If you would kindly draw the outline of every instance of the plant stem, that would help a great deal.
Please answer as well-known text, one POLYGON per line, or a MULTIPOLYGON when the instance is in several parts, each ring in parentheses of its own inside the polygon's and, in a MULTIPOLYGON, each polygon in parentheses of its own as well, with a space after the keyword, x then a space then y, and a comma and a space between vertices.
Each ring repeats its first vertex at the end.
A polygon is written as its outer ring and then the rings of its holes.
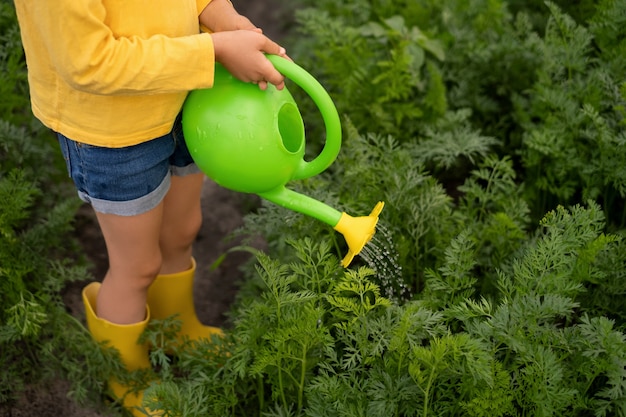
POLYGON ((299 385, 298 396, 298 411, 301 411, 303 406, 303 395, 305 379, 306 371, 306 359, 307 351, 305 346, 303 346, 303 351, 301 361, 301 372, 299 385))
POLYGON ((430 374, 426 388, 424 391, 424 397, 425 395, 424 402, 423 413, 423 417, 427 417, 429 401, 430 391, 433 382, 435 371, 435 367, 433 367, 430 374))
POLYGON ((283 403, 285 410, 287 409, 287 404, 286 397, 284 391, 284 387, 282 373, 282 368, 280 365, 278 368, 278 376, 280 393, 281 399, 283 403))

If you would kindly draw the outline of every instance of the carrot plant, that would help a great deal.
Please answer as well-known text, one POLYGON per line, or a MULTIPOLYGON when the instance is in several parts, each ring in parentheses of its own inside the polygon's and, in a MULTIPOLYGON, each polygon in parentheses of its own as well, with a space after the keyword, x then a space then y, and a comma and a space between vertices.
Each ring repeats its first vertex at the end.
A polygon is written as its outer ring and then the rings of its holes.
MULTIPOLYGON (((305 68, 319 67, 315 74, 331 92, 338 92, 333 97, 340 112, 350 109, 350 116, 358 126, 369 125, 372 120, 376 121, 376 131, 381 134, 391 133, 399 139, 411 137, 424 120, 431 120, 445 113, 447 106, 442 77, 439 65, 446 57, 440 41, 430 37, 416 26, 411 24, 401 15, 395 15, 377 20, 368 20, 367 13, 359 12, 338 16, 332 16, 322 8, 302 10, 299 14, 302 25, 301 31, 316 33, 316 37, 308 42, 304 39, 296 48, 310 51, 311 56, 302 54, 301 63, 305 68), (320 48, 319 44, 330 44, 332 48, 320 48)), ((315 114, 315 109, 310 109, 310 114, 315 114)))
POLYGON ((290 242, 298 260, 285 263, 258 252, 257 275, 252 279, 259 295, 241 299, 233 311, 233 326, 224 342, 226 351, 204 344, 181 354, 180 368, 168 382, 152 385, 153 406, 168 406, 171 415, 210 415, 218 413, 233 415, 296 416, 418 415, 423 416, 624 415, 626 400, 622 392, 626 382, 626 338, 613 321, 586 305, 588 279, 606 274, 600 257, 618 250, 620 237, 603 234, 603 213, 595 203, 586 207, 560 208, 546 215, 538 228, 509 254, 499 258, 492 291, 484 296, 474 284, 480 280, 479 251, 467 246, 468 235, 463 233, 451 240, 445 261, 425 284, 425 290, 408 301, 398 302, 384 297, 371 269, 364 267, 342 270, 330 244, 306 239, 290 242), (212 400, 200 401, 203 394, 212 400))
POLYGON ((20 35, 12 2, 5 0, 0 2, 0 43, 2 47, 0 51, 0 95, 2 99, 0 103, 0 112, 2 119, 17 123, 21 123, 30 119, 28 108, 29 104, 27 83, 26 82, 27 77, 21 44, 20 35))
POLYGON ((536 72, 538 78, 532 89, 532 94, 520 107, 519 116, 524 129, 522 154, 529 194, 528 200, 534 202, 538 210, 543 210, 557 202, 568 204, 591 198, 601 203, 612 225, 623 226, 626 220, 621 209, 626 195, 626 172, 623 167, 624 151, 624 103, 623 84, 625 75, 624 42, 617 40, 618 33, 624 33, 624 13, 615 2, 605 1, 599 4, 596 13, 587 25, 577 23, 553 4, 548 4, 551 12, 542 48, 545 59, 536 72))

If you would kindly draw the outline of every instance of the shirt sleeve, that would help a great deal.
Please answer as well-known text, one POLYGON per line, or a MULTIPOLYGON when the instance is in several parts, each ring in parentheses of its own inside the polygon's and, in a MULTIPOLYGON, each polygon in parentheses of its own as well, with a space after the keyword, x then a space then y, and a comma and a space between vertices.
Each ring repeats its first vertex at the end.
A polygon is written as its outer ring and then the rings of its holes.
MULTIPOLYGON (((147 37, 133 36, 115 36, 105 22, 107 11, 100 0, 60 0, 38 2, 40 29, 54 69, 64 81, 76 89, 94 94, 126 94, 130 95, 178 92, 210 87, 213 81, 214 53, 211 35, 197 33, 198 21, 195 22, 196 32, 187 36, 173 37, 159 34, 147 37)), ((197 0, 197 5, 208 4, 209 0, 197 0)))

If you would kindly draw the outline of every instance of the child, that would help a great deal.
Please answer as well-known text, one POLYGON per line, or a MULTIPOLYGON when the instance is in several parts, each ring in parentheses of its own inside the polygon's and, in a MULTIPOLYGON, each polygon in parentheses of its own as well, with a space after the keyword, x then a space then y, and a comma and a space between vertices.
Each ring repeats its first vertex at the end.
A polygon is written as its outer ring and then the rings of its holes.
MULTIPOLYGON (((91 204, 95 212, 107 246, 109 269, 102 282, 89 284, 83 292, 88 327, 95 340, 108 342, 119 351, 125 366, 130 370, 149 367, 147 347, 136 343, 151 317, 161 319, 177 313, 183 324, 178 338, 208 338, 221 330, 200 324, 195 314, 192 291, 195 262, 191 256, 193 243, 201 223, 200 196, 204 177, 190 157, 182 135, 180 111, 187 94, 191 90, 212 87, 214 64, 219 62, 241 81, 257 83, 262 90, 270 83, 282 89, 285 81, 265 57, 264 53, 286 56, 284 49, 269 39, 245 17, 239 15, 228 0, 69 0, 45 1, 15 0, 28 69, 32 109, 36 117, 56 133, 71 176, 81 199, 91 204)), ((111 378, 109 385, 114 395, 137 415, 145 415, 135 407, 141 406, 142 394, 131 394, 128 387, 111 378)))

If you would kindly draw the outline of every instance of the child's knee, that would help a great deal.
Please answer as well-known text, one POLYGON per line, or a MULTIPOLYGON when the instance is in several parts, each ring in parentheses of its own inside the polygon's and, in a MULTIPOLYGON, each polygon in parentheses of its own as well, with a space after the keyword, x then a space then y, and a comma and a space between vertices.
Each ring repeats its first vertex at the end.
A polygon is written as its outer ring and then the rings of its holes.
POLYGON ((136 260, 131 267, 130 267, 125 271, 117 271, 117 274, 123 279, 128 280, 126 285, 134 287, 135 290, 146 291, 155 280, 160 271, 162 263, 162 258, 160 254, 145 259, 141 261, 136 260))
POLYGON ((202 216, 200 210, 199 211, 188 216, 177 225, 166 228, 161 237, 161 246, 165 248, 186 248, 192 245, 198 235, 202 222, 202 216))

